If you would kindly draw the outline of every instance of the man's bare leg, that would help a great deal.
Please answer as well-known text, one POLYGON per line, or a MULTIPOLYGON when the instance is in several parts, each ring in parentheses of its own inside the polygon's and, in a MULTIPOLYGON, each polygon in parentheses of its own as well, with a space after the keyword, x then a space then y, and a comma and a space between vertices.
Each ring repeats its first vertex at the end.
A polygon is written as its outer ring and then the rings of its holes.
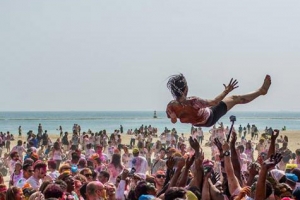
POLYGON ((227 105, 227 111, 229 110, 237 104, 245 104, 250 102, 260 96, 263 95, 267 94, 269 88, 271 84, 271 77, 268 75, 267 74, 262 85, 258 90, 244 95, 235 95, 227 97, 222 101, 227 105))

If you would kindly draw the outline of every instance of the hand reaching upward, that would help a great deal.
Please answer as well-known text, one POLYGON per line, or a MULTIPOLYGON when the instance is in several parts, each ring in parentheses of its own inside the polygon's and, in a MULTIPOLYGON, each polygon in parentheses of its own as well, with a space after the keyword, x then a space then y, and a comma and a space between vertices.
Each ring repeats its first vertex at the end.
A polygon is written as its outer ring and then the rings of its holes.
POLYGON ((232 77, 228 85, 224 84, 222 85, 225 87, 225 91, 227 94, 231 92, 233 90, 239 87, 238 85, 237 87, 238 81, 235 79, 234 81, 232 77))

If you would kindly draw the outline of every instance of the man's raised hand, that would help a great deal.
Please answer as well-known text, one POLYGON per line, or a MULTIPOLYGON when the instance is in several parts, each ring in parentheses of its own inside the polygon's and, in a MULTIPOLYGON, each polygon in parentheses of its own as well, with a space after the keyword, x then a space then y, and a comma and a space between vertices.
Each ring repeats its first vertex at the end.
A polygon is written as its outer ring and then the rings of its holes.
POLYGON ((235 79, 234 81, 232 77, 228 85, 224 84, 222 85, 225 87, 225 91, 227 94, 231 92, 233 90, 239 87, 238 85, 237 87, 238 81, 235 79))

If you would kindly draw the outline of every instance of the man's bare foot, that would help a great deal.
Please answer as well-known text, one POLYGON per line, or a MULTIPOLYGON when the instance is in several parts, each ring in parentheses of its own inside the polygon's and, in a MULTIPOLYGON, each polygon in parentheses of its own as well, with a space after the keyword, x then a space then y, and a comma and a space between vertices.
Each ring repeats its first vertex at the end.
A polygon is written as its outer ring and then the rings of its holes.
POLYGON ((266 75, 265 80, 264 78, 264 82, 263 84, 259 90, 261 94, 262 95, 266 95, 268 91, 271 84, 271 79, 270 75, 266 75))

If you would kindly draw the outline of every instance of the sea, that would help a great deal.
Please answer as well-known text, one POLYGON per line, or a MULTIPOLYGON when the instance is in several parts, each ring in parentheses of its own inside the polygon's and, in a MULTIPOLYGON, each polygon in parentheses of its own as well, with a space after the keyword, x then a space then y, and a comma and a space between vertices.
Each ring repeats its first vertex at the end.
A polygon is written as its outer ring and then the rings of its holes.
MULTIPOLYGON (((18 134, 18 127, 21 126, 23 134, 26 134, 30 129, 36 134, 40 122, 44 130, 47 130, 49 134, 59 134, 58 126, 62 126, 64 132, 71 132, 74 124, 79 124, 82 131, 88 131, 89 129, 94 132, 98 132, 105 129, 108 133, 112 133, 115 129, 119 129, 122 124, 125 133, 129 129, 139 128, 141 125, 154 127, 158 128, 158 132, 162 132, 166 127, 169 129, 175 128, 178 133, 190 133, 191 125, 178 122, 176 124, 172 124, 164 111, 157 111, 156 114, 157 118, 154 118, 154 111, 113 111, 109 112, 105 111, 62 111, 58 112, 0 112, 0 131, 4 132, 8 131, 13 134, 18 134)), ((223 122, 225 126, 231 126, 230 117, 232 115, 237 116, 234 125, 236 129, 240 125, 245 126, 249 123, 250 125, 255 124, 259 130, 263 130, 267 127, 271 127, 274 129, 281 129, 285 126, 287 130, 300 130, 300 112, 254 112, 230 111, 218 121, 223 122)), ((203 127, 203 131, 207 131, 211 128, 203 127)))

